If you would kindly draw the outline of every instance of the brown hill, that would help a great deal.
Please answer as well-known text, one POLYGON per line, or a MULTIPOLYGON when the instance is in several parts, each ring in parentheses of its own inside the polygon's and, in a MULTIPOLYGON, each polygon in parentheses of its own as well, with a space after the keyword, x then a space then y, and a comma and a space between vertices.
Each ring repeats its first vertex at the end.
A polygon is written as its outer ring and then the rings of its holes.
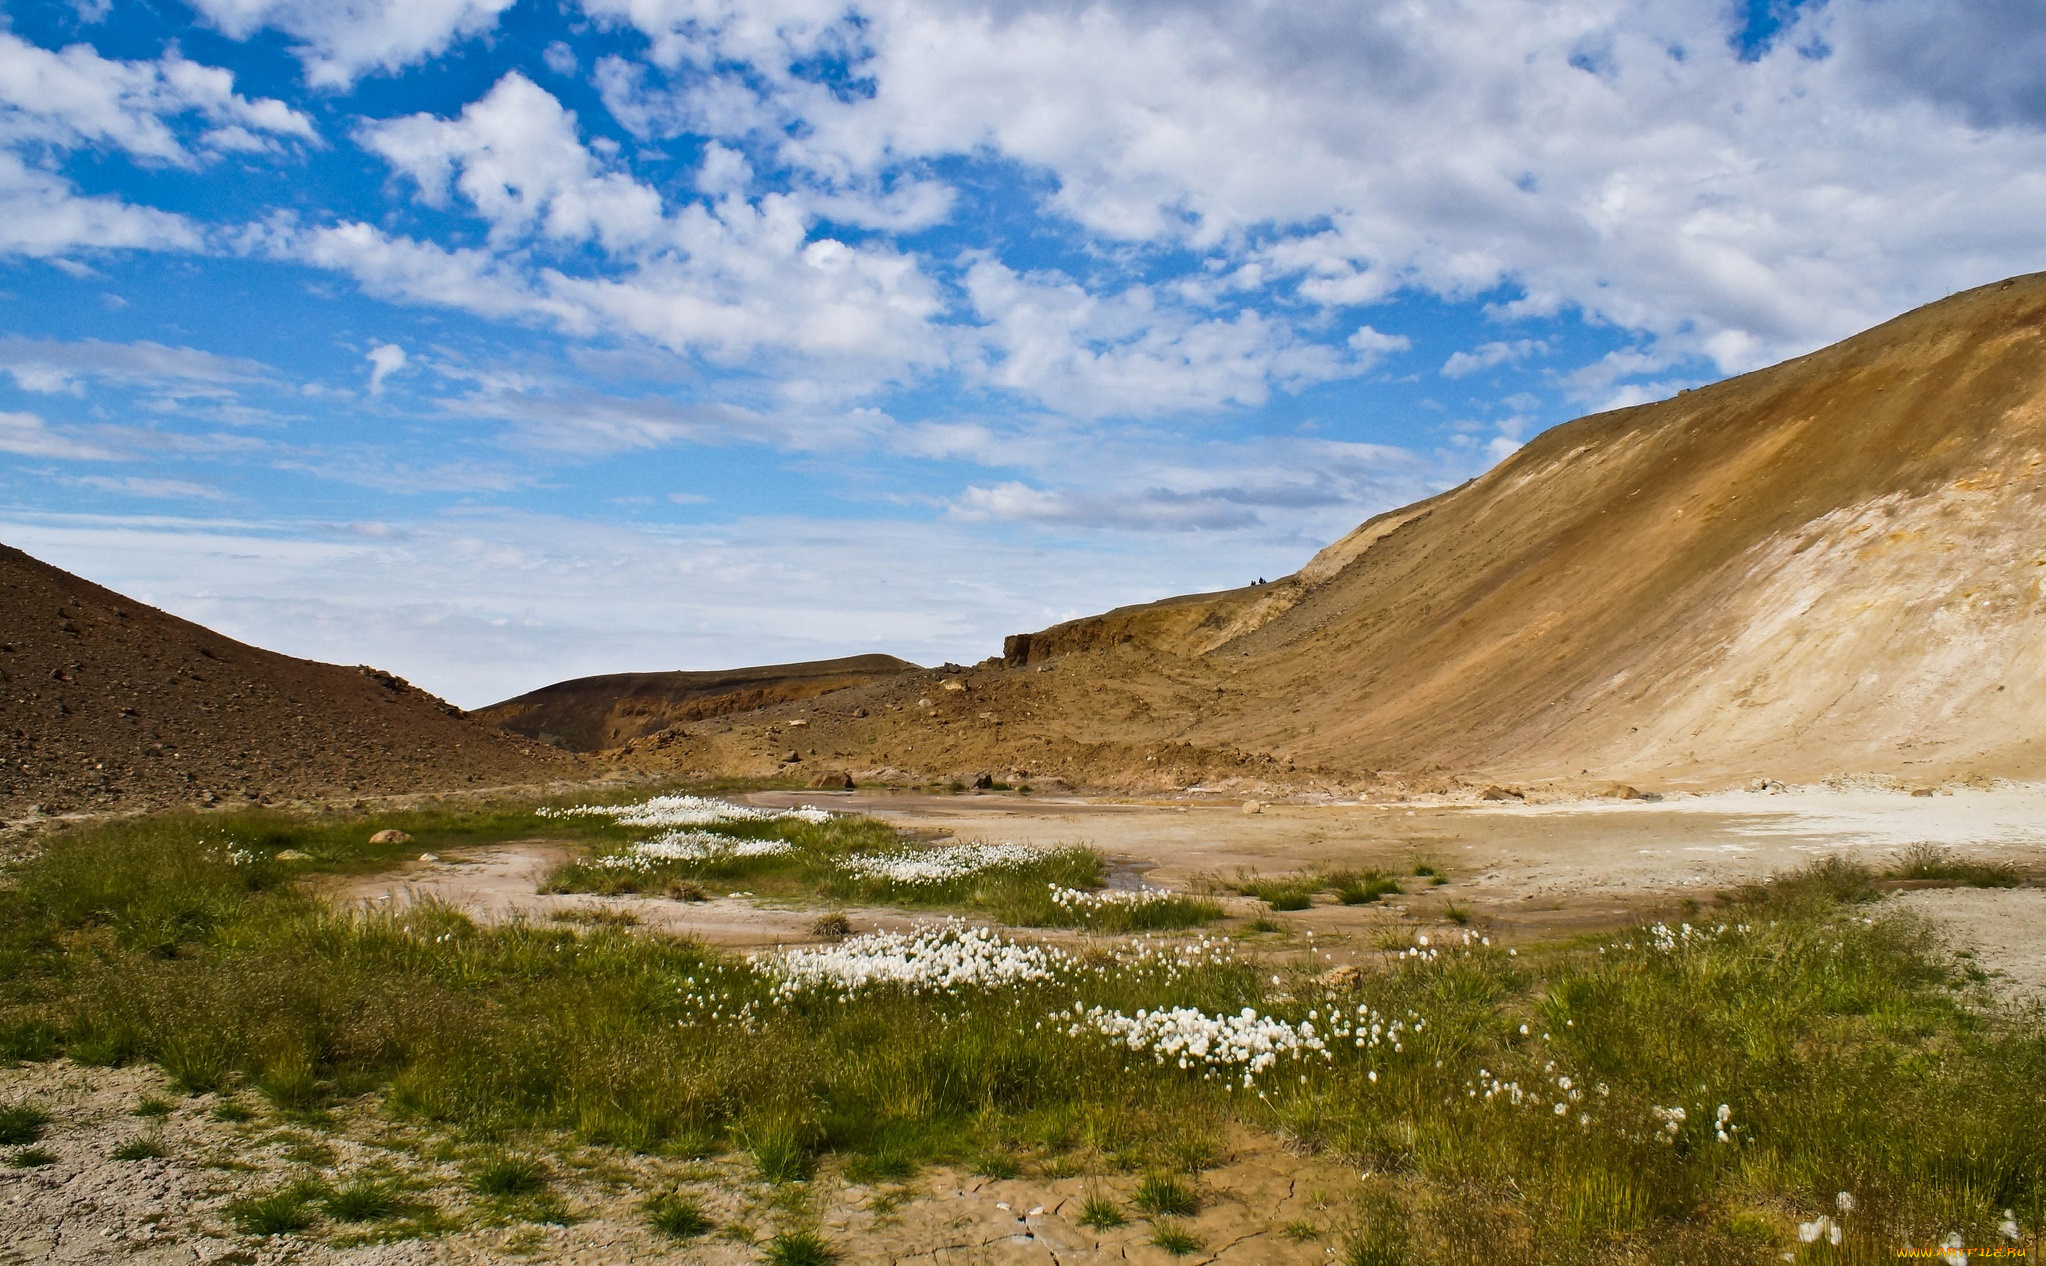
MULTIPOLYGON (((942 683, 924 674, 838 695, 805 732, 819 759, 919 776, 1009 768, 1139 787, 1285 773, 1332 783, 1441 781, 1444 776, 1594 785, 1605 778, 1697 786, 1866 773, 1926 782, 1975 775, 2046 777, 2046 274, 1962 292, 1811 355, 1658 403, 1586 417, 1546 432, 1480 479, 1367 524, 1275 584, 1126 608, 1010 640, 1003 662, 942 683)), ((759 769, 787 746, 785 706, 706 732, 667 758, 712 769, 759 769)))
POLYGON ((574 772, 574 760, 507 735, 388 673, 300 660, 249 646, 120 595, 0 545, 0 816, 14 817, 37 805, 47 812, 408 792, 538 781, 574 772))
POLYGON ((621 746, 634 739, 687 722, 756 710, 772 704, 807 699, 920 669, 915 664, 880 653, 827 660, 726 670, 611 674, 563 681, 480 709, 476 715, 535 740, 579 752, 621 746))

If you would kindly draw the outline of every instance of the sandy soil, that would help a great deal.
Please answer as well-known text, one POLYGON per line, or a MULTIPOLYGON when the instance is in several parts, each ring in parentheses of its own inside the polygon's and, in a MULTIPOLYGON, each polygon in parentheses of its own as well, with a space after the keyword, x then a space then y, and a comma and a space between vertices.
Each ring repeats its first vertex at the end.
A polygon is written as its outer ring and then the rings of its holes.
POLYGON ((467 1195, 460 1159, 444 1160, 446 1140, 395 1127, 362 1105, 346 1106, 322 1123, 291 1122, 265 1114, 239 1125, 216 1120, 217 1096, 178 1097, 155 1069, 89 1069, 50 1063, 0 1071, 0 1102, 34 1101, 55 1118, 41 1146, 57 1159, 39 1168, 0 1168, 0 1263, 83 1263, 115 1258, 133 1263, 352 1263, 362 1266, 492 1263, 518 1259, 588 1265, 679 1260, 716 1266, 758 1262, 761 1244, 782 1229, 816 1229, 841 1250, 843 1262, 964 1266, 982 1263, 1309 1263, 1326 1261, 1340 1204, 1361 1178, 1332 1162, 1291 1155, 1266 1138, 1240 1137, 1195 1184, 1204 1207, 1185 1223, 1205 1244, 1201 1252, 1176 1260, 1145 1243, 1151 1231, 1139 1216, 1123 1228, 1098 1233, 1075 1222, 1087 1197, 1103 1193, 1127 1208, 1137 1177, 1126 1174, 993 1180, 940 1168, 904 1181, 865 1186, 828 1171, 807 1182, 775 1188, 754 1179, 742 1160, 676 1161, 581 1147, 549 1158, 563 1212, 561 1225, 511 1221, 467 1195), (382 1243, 351 1243, 373 1228, 326 1222, 307 1235, 261 1239, 237 1234, 231 1204, 306 1178, 340 1186, 361 1173, 401 1182, 442 1220, 443 1233, 382 1243), (648 1228, 638 1209, 648 1191, 676 1191, 696 1198, 719 1227, 709 1236, 678 1246, 648 1228), (114 1148, 142 1136, 158 1139, 167 1155, 137 1162, 112 1159, 114 1148), (132 1114, 148 1095, 176 1105, 161 1124, 132 1114), (1293 1241, 1281 1233, 1289 1223, 1310 1224, 1322 1233, 1293 1241))

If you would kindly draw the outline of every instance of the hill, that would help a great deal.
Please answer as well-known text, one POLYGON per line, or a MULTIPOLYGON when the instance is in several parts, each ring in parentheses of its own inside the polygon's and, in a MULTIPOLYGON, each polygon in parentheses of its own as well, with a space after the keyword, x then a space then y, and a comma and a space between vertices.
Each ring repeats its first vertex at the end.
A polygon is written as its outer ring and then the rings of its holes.
POLYGON ((539 781, 575 772, 572 759, 514 738, 386 672, 305 661, 252 647, 123 596, 0 545, 0 744, 0 816, 13 817, 36 807, 51 812, 412 792, 539 781))
MULTIPOLYGON (((1661 402, 1581 418, 1546 432, 1477 480, 1365 524, 1292 576, 1271 584, 1127 608, 1010 639, 1001 663, 960 676, 953 691, 925 674, 841 694, 806 733, 822 758, 899 774, 942 777, 980 765, 1135 787, 1285 777, 1334 785, 1436 785, 1450 777, 1591 786, 1608 779, 1693 787, 1871 773, 1916 783, 1975 776, 2046 775, 2046 274, 2030 275, 1955 295, 1812 354, 1661 402)), ((710 769, 755 768, 785 744, 788 709, 769 709, 668 754, 710 769)))
POLYGON ((584 752, 620 746, 640 737, 687 722, 757 710, 768 705, 812 698, 918 669, 915 664, 881 653, 827 660, 726 670, 611 674, 563 681, 480 709, 476 715, 540 742, 584 752))

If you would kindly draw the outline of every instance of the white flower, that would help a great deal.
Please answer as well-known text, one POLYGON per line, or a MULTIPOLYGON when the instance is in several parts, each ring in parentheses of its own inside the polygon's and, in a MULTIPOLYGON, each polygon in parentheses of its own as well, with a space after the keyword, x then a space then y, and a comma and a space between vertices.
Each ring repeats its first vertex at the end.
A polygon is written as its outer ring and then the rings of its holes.
POLYGON ((1155 888, 1093 892, 1053 885, 1049 888, 1052 902, 1069 911, 1087 913, 1110 908, 1136 908, 1159 904, 1176 898, 1176 894, 1167 889, 1155 888))
POLYGON ((1245 1087, 1283 1056, 1297 1058, 1306 1052, 1325 1052, 1325 1045, 1310 1022, 1296 1026, 1246 1007, 1236 1014, 1211 1016, 1191 1007, 1152 1011, 1141 1010, 1133 1017, 1096 1007, 1080 1014, 1071 1032, 1090 1030, 1119 1042, 1130 1050, 1151 1053, 1160 1065, 1171 1059, 1185 1066, 1196 1063, 1242 1070, 1245 1087))
POLYGON ((2020 1238, 2020 1227, 2015 1219, 2013 1210, 2005 1209, 2003 1220, 1999 1226, 1999 1231, 2005 1238, 2013 1240, 2020 1238))
POLYGON ((703 826, 729 822, 793 820, 818 825, 831 819, 829 811, 806 805, 795 809, 779 811, 754 808, 712 798, 681 795, 677 796, 658 796, 637 804, 604 806, 584 805, 561 809, 542 808, 537 813, 542 817, 609 816, 622 825, 649 828, 703 826))
POLYGON ((919 926, 910 933, 878 932, 848 939, 838 944, 791 951, 756 962, 768 975, 778 977, 775 993, 785 996, 808 989, 832 986, 851 992, 873 985, 898 985, 916 992, 947 992, 963 986, 986 987, 1046 980, 1072 964, 1069 957, 1055 948, 1011 942, 986 929, 969 927, 957 919, 919 926))
POLYGON ((1944 1261, 1951 1266, 1968 1266, 1968 1255, 1964 1247, 1965 1241, 1959 1233, 1951 1233, 1941 1242, 1940 1247, 1945 1250, 1942 1256, 1944 1261))
POLYGON ((1814 1243, 1824 1235, 1832 1243, 1836 1244, 1840 1243, 1840 1229, 1833 1219, 1824 1214, 1811 1222, 1801 1222, 1798 1226, 1798 1239, 1804 1243, 1814 1243))
POLYGON ((843 858, 838 865, 853 877, 903 884, 938 884, 960 879, 985 870, 1014 869, 1036 864, 1044 859, 1046 853, 1025 845, 1009 843, 994 844, 968 843, 918 851, 875 855, 854 855, 843 858))
POLYGON ((1855 1198, 1848 1191, 1839 1191, 1836 1196, 1836 1209, 1843 1214, 1853 1211, 1856 1206, 1855 1198))

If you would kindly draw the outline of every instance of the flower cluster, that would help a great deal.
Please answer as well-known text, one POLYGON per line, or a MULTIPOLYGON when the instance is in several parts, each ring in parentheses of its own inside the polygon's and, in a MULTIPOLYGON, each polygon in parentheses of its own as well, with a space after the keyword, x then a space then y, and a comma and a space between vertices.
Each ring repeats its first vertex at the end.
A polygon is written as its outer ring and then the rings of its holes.
POLYGON ((1152 1011, 1140 1009, 1134 1017, 1097 1007, 1084 1010, 1075 1002, 1068 1025, 1068 1036, 1078 1037, 1090 1032, 1110 1038, 1133 1051, 1149 1052, 1159 1065, 1174 1061, 1182 1070, 1204 1064, 1210 1077, 1215 1069, 1241 1070, 1243 1086, 1252 1087, 1256 1076, 1272 1067, 1281 1056, 1299 1058, 1311 1051, 1329 1058, 1324 1041, 1310 1020, 1295 1025, 1246 1007, 1236 1014, 1211 1016, 1197 1009, 1183 1007, 1152 1011))
POLYGON ((981 871, 1023 868, 1043 861, 1044 853, 1030 846, 1011 843, 968 843, 912 852, 849 855, 840 861, 840 868, 855 878, 909 885, 935 885, 965 878, 981 871))
POLYGON ((748 960, 775 980, 774 993, 781 998, 820 988, 836 988, 849 994, 874 985, 898 986, 916 993, 947 993, 963 987, 981 988, 1047 980, 1072 965, 1069 957, 1057 949, 1009 941, 988 929, 971 927, 955 919, 920 925, 910 933, 880 932, 854 937, 840 943, 748 960))
POLYGON ((1092 892, 1055 885, 1050 886, 1050 900, 1067 912, 1086 913, 1112 908, 1131 908, 1149 906, 1176 899, 1177 894, 1163 888, 1149 888, 1092 892))
POLYGON ((738 839, 700 831, 677 831, 654 840, 634 843, 626 853, 595 858, 592 864, 608 869, 627 869, 645 872, 664 862, 683 861, 699 862, 703 861, 785 855, 794 851, 794 845, 779 839, 738 839))
POLYGON ((537 813, 543 817, 606 816, 625 826, 652 828, 696 827, 735 822, 792 821, 820 824, 832 818, 829 811, 806 805, 795 809, 778 811, 754 808, 712 798, 683 795, 653 797, 637 804, 619 805, 583 805, 560 809, 541 808, 537 813))

